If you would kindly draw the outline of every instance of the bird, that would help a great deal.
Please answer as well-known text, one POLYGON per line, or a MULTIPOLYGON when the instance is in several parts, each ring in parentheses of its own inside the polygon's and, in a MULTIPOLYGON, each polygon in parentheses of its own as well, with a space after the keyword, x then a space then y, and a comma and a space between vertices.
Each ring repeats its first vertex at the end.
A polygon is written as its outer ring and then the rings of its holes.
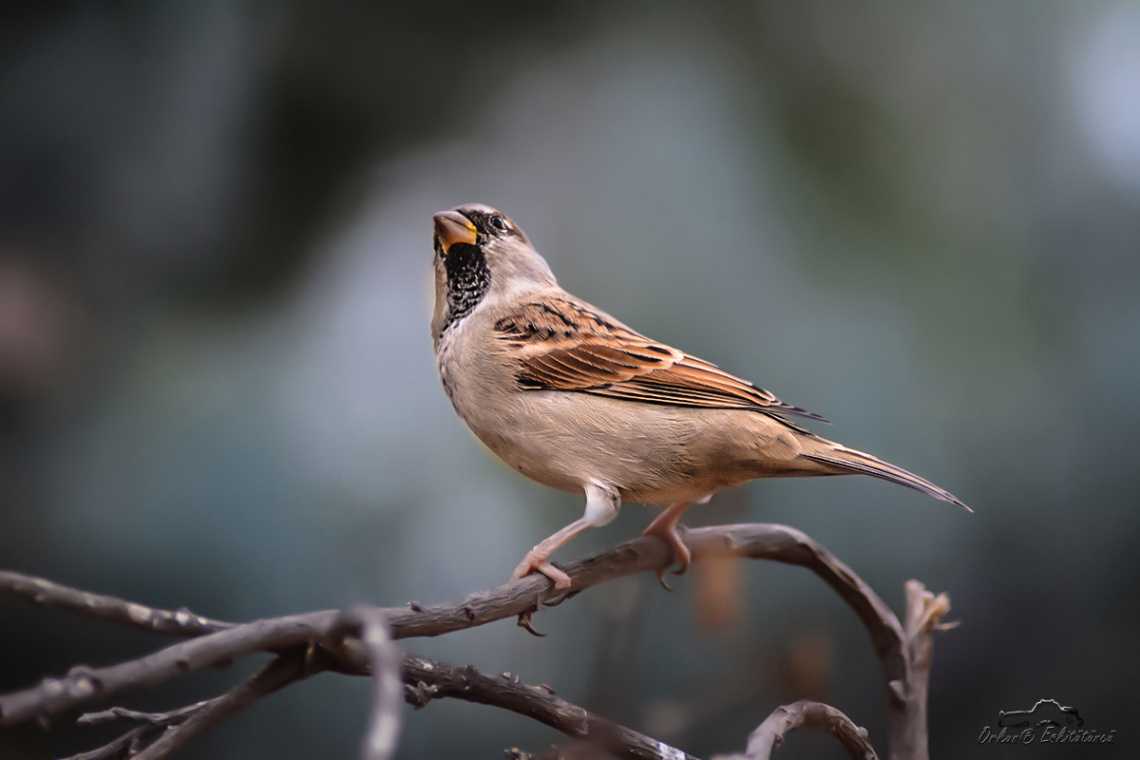
POLYGON ((478 439, 519 473, 545 485, 585 496, 584 515, 532 547, 511 575, 517 579, 538 571, 549 578, 557 589, 570 589, 571 578, 548 560, 552 553, 586 530, 612 522, 624 502, 667 506, 642 533, 664 539, 683 573, 692 559, 676 528, 680 517, 693 504, 707 502, 716 492, 760 478, 862 474, 889 481, 970 509, 953 494, 902 468, 814 434, 794 420, 827 421, 818 415, 780 400, 775 395, 704 360, 647 337, 559 287, 553 272, 520 227, 502 212, 476 202, 433 214, 434 307, 430 327, 440 380, 456 412, 478 439))

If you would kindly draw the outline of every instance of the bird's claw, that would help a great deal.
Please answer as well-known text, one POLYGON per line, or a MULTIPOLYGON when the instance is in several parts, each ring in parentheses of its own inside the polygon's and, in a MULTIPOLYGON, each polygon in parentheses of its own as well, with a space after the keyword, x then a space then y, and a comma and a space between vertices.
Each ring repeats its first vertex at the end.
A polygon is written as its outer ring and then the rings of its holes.
POLYGON ((548 600, 542 602, 543 606, 550 607, 555 607, 581 592, 577 591, 563 591, 562 593, 548 600))
POLYGON ((568 590, 572 584, 571 578, 567 574, 550 563, 545 556, 531 550, 512 574, 512 579, 520 579, 537 571, 553 581, 555 589, 568 590))
POLYGON ((537 637, 545 637, 547 634, 539 632, 532 627, 533 615, 535 610, 531 609, 523 612, 518 615, 517 625, 524 628, 530 634, 537 637))
MULTIPOLYGON (((679 569, 671 571, 673 575, 681 575, 685 573, 691 564, 691 552, 681 539, 675 527, 670 525, 664 526, 651 526, 642 534, 657 536, 666 542, 672 550, 674 562, 679 563, 679 569)), ((665 581, 665 572, 672 563, 669 563, 655 571, 662 587, 669 591, 673 590, 665 581)))

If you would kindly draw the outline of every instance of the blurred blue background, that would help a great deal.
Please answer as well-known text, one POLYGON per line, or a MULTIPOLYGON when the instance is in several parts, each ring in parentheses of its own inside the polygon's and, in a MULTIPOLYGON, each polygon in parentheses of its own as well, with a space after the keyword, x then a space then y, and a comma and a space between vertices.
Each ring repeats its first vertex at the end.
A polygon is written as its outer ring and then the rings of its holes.
MULTIPOLYGON (((650 335, 704 357, 836 422, 819 432, 928 476, 973 506, 976 515, 869 478, 756 482, 690 512, 686 522, 781 521, 808 532, 850 564, 899 612, 906 578, 949 593, 961 627, 938 638, 929 703, 934 757, 1034 757, 1037 747, 979 747, 981 728, 1044 697, 1077 707, 1089 728, 1119 729, 1115 746, 1069 748, 1067 757, 1135 757, 1140 593, 1137 439, 1140 407, 1140 9, 1134 2, 732 3, 238 3, 193 3, 8 4, 0 13, 0 565, 152 604, 237 620, 368 602, 444 601, 502 582, 531 545, 580 514, 581 498, 536 486, 499 463, 463 428, 438 384, 429 334, 431 213, 470 200, 499 206, 526 230, 566 288, 650 335)), ((404 649, 552 685, 560 695, 702 756, 742 749, 747 733, 778 704, 809 695, 829 701, 856 719, 885 754, 884 688, 869 640, 852 613, 807 571, 760 563, 697 567, 666 595, 648 575, 600 587, 536 618, 540 640, 505 622, 443 639, 403 641, 404 649)), ((354 757, 368 709, 367 683, 327 674, 269 698, 185 750, 186 758, 354 757)), ((0 598, 0 690, 18 689, 79 662, 100 665, 152 651, 164 641, 0 598)), ((510 745, 537 751, 562 737, 526 719, 474 704, 438 702, 408 716, 400 758, 497 757, 510 745)), ((88 749, 114 736, 59 720, 50 734, 33 727, 0 733, 3 758, 41 758, 88 749)), ((242 663, 124 700, 131 706, 163 710, 218 693, 256 664, 242 663)), ((654 513, 630 504, 616 522, 574 541, 555 559, 581 557, 637 535, 654 513)), ((844 756, 829 740, 792 735, 780 757, 844 756)))

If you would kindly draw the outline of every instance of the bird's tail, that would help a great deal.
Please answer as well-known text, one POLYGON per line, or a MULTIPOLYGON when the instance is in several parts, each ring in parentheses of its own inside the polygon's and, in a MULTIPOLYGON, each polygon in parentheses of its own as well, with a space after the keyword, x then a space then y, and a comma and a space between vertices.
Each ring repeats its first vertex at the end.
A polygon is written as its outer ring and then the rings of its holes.
POLYGON ((865 453, 826 441, 829 446, 801 452, 801 456, 821 464, 837 468, 842 472, 867 475, 908 487, 944 501, 959 505, 971 512, 973 511, 954 495, 930 482, 908 471, 865 453))

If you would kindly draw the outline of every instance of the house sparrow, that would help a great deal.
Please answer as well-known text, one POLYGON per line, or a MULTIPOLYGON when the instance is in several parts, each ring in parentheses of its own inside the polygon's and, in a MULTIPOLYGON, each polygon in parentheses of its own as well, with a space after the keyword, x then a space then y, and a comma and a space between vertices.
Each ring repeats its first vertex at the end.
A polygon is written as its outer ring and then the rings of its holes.
POLYGON ((901 484, 945 501, 966 506, 950 493, 896 466, 817 436, 787 418, 823 419, 776 396, 705 361, 648 338, 560 288, 549 267, 522 230, 503 214, 485 205, 471 204, 434 214, 435 305, 431 328, 441 382, 457 413, 481 441, 518 472, 548 486, 586 495, 585 514, 532 548, 512 575, 517 578, 539 570, 561 588, 570 587, 570 577, 547 561, 550 554, 589 527, 605 525, 616 517, 622 500, 668 506, 643 532, 666 540, 684 572, 691 558, 675 527, 690 504, 706 502, 714 493, 757 478, 864 474, 901 484))

